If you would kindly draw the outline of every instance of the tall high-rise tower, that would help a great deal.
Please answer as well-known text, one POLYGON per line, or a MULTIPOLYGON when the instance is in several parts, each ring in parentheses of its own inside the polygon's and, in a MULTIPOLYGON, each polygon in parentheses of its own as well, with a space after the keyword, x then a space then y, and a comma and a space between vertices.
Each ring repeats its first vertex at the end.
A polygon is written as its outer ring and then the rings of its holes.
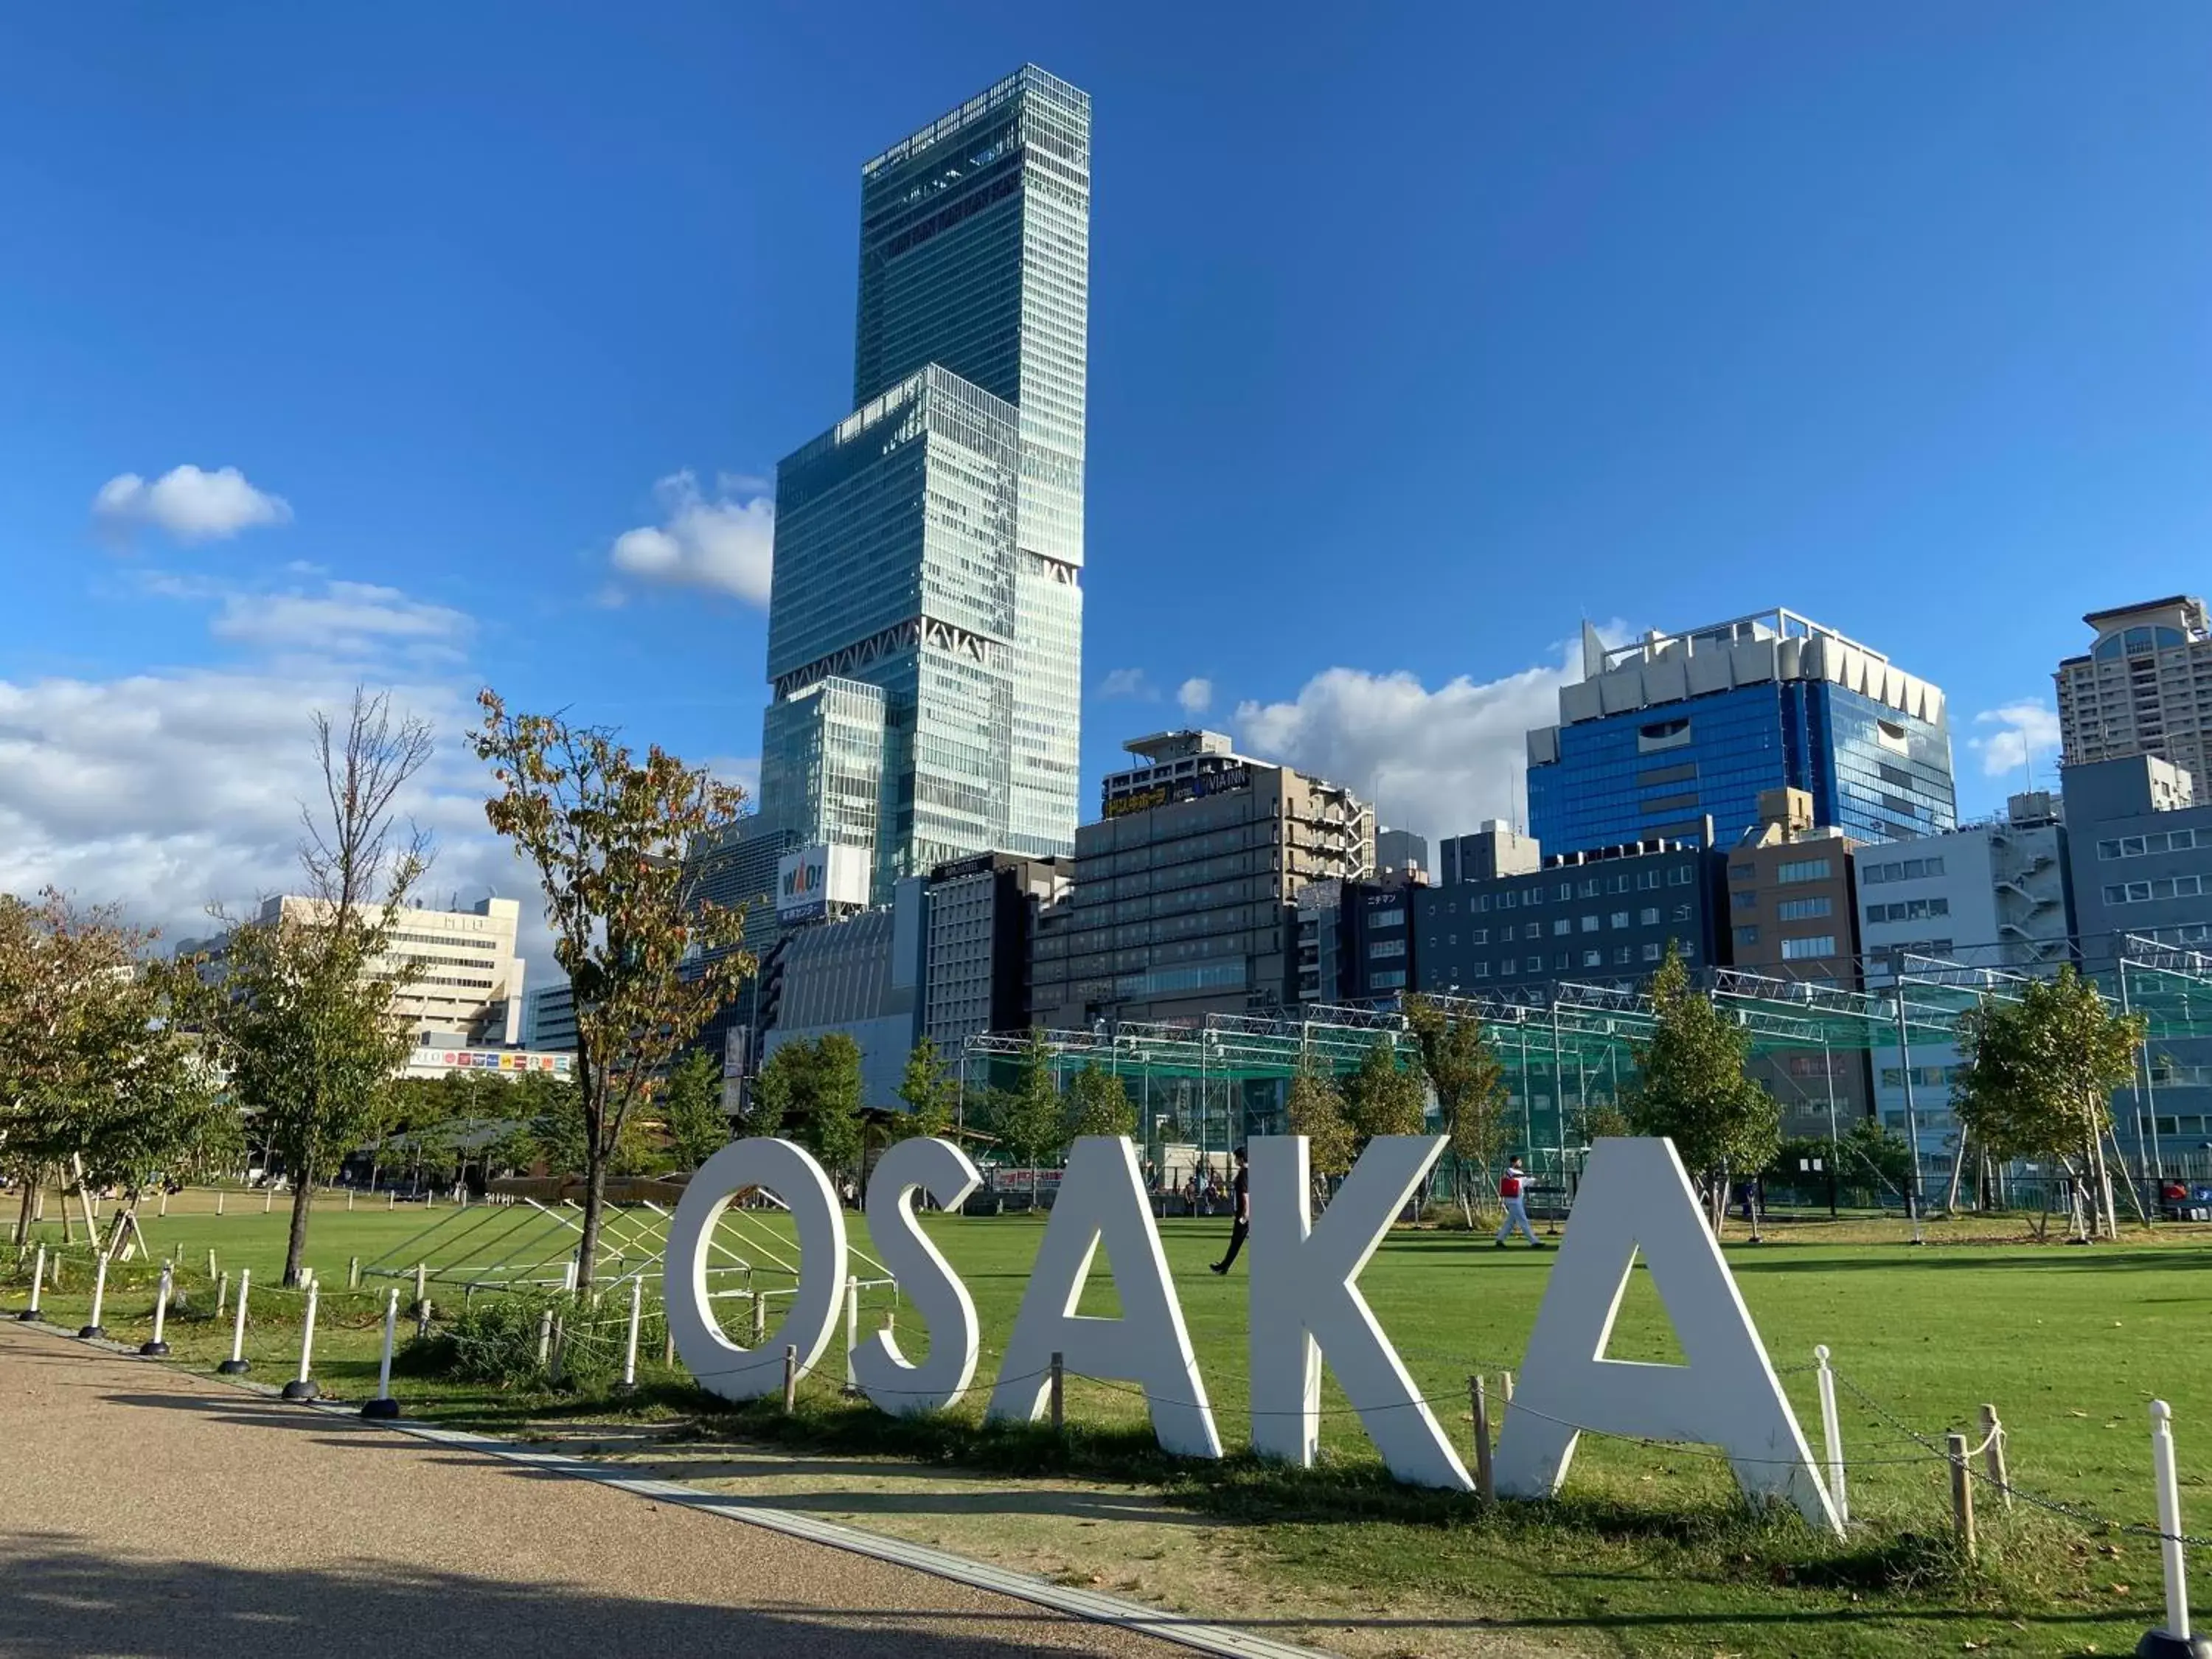
POLYGON ((982 850, 1046 855, 1072 853, 1078 812, 1090 116, 1087 94, 1029 65, 864 164, 854 413, 781 463, 768 664, 775 696, 763 723, 763 815, 801 840, 868 846, 878 896, 900 876, 982 850))

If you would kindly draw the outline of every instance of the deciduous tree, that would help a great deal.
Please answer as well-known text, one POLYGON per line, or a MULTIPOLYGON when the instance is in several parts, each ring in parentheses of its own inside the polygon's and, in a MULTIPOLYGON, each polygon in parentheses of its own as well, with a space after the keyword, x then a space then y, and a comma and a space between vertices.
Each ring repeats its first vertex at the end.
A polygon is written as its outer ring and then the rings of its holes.
POLYGON ((1637 1134, 1671 1138, 1686 1169, 1704 1183, 1715 1234, 1723 1228, 1730 1176, 1762 1170, 1771 1161, 1779 1142, 1780 1109, 1770 1093, 1746 1074, 1749 1034, 1724 1019, 1710 998, 1691 983, 1686 965, 1672 945, 1649 988, 1656 1020, 1649 1040, 1633 1046, 1636 1079, 1625 1092, 1626 1117, 1637 1134))
POLYGON ((1956 1039, 1961 1060, 1952 1089, 1953 1107, 1966 1133, 1996 1159, 2034 1158, 2057 1164, 2091 1197, 2100 1231, 2117 1234, 2108 1185, 2102 1178, 2101 1140, 2110 1127, 2111 1093, 2130 1079, 2147 1031, 2145 1018, 2108 1007, 2094 984, 2068 966, 2053 979, 2030 981, 2014 1000, 1985 999, 1960 1016, 1956 1039))
POLYGON ((925 1036, 911 1050, 898 1093, 908 1111, 893 1115, 887 1127, 890 1139, 944 1135, 951 1127, 958 1097, 958 1082, 945 1064, 933 1040, 925 1036))
POLYGON ((1036 1172, 1041 1164, 1060 1155, 1067 1142, 1067 1120, 1054 1075, 1050 1047, 1042 1031, 1034 1030, 1018 1063, 1013 1087, 994 1092, 990 1103, 989 1126, 1007 1157, 1030 1170, 1033 1194, 1036 1172))
POLYGON ((1451 1018, 1433 1001, 1417 996, 1406 999, 1405 1015, 1419 1046, 1422 1060, 1455 1162, 1455 1188, 1467 1222, 1472 1228, 1478 1203, 1486 1207, 1488 1195, 1495 1189, 1494 1171, 1504 1147, 1506 1098, 1504 1067, 1478 1018, 1451 1018))
POLYGON ((1316 1175, 1340 1176, 1350 1171, 1356 1152, 1356 1136, 1346 1111, 1344 1098, 1334 1081, 1309 1054, 1304 1058, 1288 1091, 1287 1115, 1292 1133, 1307 1137, 1310 1170, 1316 1175))
POLYGON ((511 714, 493 690, 480 694, 483 720, 472 739, 478 756, 491 763, 500 792, 487 803, 487 818, 536 872, 544 893, 556 959, 572 986, 578 1036, 575 1070, 583 1123, 585 1200, 577 1279, 586 1289, 594 1279, 607 1178, 633 1117, 649 1102, 664 1070, 754 970, 751 957, 741 949, 743 910, 710 902, 698 890, 698 867, 684 860, 694 838, 731 823, 742 806, 743 792, 653 745, 641 763, 605 729, 573 726, 563 716, 511 714))
POLYGON ((313 1185, 332 1177, 347 1153, 374 1137, 387 1091, 411 1046, 409 1032, 392 1016, 392 998, 416 973, 410 953, 392 949, 394 921, 428 866, 428 837, 398 820, 399 796, 432 754, 427 723, 393 713, 388 695, 356 689, 342 734, 319 710, 312 718, 325 799, 301 810, 304 833, 298 854, 307 890, 302 904, 275 903, 261 916, 232 929, 223 948, 224 1006, 213 1025, 236 1097, 256 1116, 256 1134, 282 1158, 295 1188, 283 1282, 297 1284, 307 1240, 313 1185))
POLYGON ((1071 1081, 1067 1094, 1068 1138, 1087 1136, 1127 1136, 1134 1132, 1137 1115, 1121 1077, 1091 1060, 1086 1062, 1071 1081))
POLYGON ((694 1170, 731 1139, 731 1121, 722 1109, 722 1080, 720 1068, 709 1053, 693 1049, 675 1066, 662 1090, 659 1104, 667 1148, 678 1170, 694 1170))
POLYGON ((1380 1032, 1358 1066, 1345 1080, 1342 1091, 1350 1124, 1360 1144, 1380 1135, 1408 1135, 1423 1133, 1426 1127, 1426 1085, 1417 1063, 1409 1066, 1400 1054, 1392 1033, 1380 1032))

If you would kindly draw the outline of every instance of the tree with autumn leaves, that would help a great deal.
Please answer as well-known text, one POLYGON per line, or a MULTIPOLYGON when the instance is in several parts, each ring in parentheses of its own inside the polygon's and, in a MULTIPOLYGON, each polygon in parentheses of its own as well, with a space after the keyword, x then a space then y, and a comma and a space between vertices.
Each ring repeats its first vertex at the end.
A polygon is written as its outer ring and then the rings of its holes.
POLYGON ((587 1290, 593 1281, 608 1176, 627 1126, 649 1106, 667 1071, 714 1013, 731 1000, 755 968, 741 945, 744 910, 706 900, 687 854, 694 839, 732 823, 744 803, 743 791, 653 745, 639 759, 607 729, 571 724, 563 715, 515 714, 489 688, 479 696, 483 720, 471 737, 476 753, 491 766, 497 791, 486 804, 489 821, 535 872, 544 894, 555 958, 573 989, 577 1030, 576 1078, 582 1119, 584 1215, 578 1254, 578 1285, 587 1290))

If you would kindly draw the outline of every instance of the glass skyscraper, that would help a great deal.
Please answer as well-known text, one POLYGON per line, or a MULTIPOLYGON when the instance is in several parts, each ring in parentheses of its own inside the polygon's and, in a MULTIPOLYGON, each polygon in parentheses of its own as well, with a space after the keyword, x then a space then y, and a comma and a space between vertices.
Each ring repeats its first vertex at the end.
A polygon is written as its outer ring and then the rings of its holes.
POLYGON ((1072 853, 1078 812, 1090 122, 1088 95, 1038 69, 1026 66, 864 165, 854 413, 780 464, 768 667, 775 697, 763 722, 763 815, 812 841, 872 846, 878 898, 899 878, 981 850, 1046 855, 1072 853))
POLYGON ((1957 823, 1944 696, 1937 688, 1896 668, 1882 654, 1788 611, 1778 610, 1607 650, 1586 635, 1583 680, 1559 691, 1560 724, 1528 733, 1529 830, 1547 854, 1595 849, 1650 839, 1702 839, 1710 816, 1716 845, 1730 846, 1759 823, 1758 796, 1786 785, 1811 793, 1815 822, 1875 842, 1948 832, 1957 823))

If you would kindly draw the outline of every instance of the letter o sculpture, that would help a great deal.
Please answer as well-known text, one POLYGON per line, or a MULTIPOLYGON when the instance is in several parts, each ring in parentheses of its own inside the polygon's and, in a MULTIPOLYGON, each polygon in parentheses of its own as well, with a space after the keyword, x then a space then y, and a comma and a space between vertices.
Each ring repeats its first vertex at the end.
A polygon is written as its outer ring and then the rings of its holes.
POLYGON ((726 1400, 742 1401, 775 1392, 782 1386, 784 1347, 797 1346, 801 1376, 818 1363, 839 1323, 847 1270, 847 1240, 841 1205, 823 1170, 804 1149, 787 1139, 756 1138, 733 1142, 712 1156, 690 1179, 670 1225, 664 1261, 665 1314, 679 1356, 699 1385, 726 1400), (736 1194, 757 1185, 775 1192, 787 1206, 795 1224, 799 1251, 799 1279, 786 1313, 756 1350, 734 1343, 723 1333, 708 1296, 708 1255, 717 1223, 736 1194))

